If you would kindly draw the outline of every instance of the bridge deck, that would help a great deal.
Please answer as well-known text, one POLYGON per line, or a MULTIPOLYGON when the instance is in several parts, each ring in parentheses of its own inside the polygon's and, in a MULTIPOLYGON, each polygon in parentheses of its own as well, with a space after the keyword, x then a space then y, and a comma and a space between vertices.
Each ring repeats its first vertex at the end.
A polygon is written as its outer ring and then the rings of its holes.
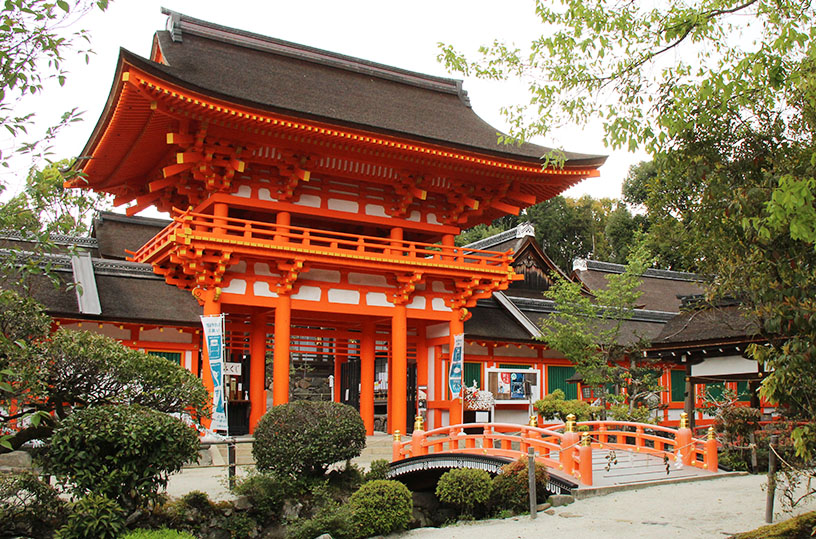
POLYGON ((667 471, 667 463, 661 458, 651 455, 632 451, 616 450, 613 457, 610 450, 597 449, 593 451, 593 487, 603 487, 646 483, 671 479, 682 479, 715 475, 710 471, 693 466, 678 466, 675 461, 669 461, 667 471), (617 463, 610 463, 610 458, 616 459, 617 463))

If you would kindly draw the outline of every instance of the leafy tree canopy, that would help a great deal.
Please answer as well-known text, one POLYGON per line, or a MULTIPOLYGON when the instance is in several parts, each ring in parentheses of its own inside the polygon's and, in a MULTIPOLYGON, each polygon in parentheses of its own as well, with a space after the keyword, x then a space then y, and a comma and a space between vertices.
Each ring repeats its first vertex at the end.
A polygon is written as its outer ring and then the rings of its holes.
POLYGON ((449 69, 493 79, 521 78, 528 84, 531 105, 509 106, 505 110, 515 135, 526 139, 563 125, 583 124, 597 117, 602 121, 606 144, 614 148, 644 148, 652 152, 672 145, 676 138, 722 114, 723 107, 736 106, 748 113, 764 111, 784 112, 787 104, 778 95, 808 82, 799 69, 801 63, 812 56, 814 5, 800 0, 714 0, 643 2, 564 0, 536 1, 535 14, 542 23, 542 36, 523 48, 497 41, 481 48, 475 62, 448 45, 442 45, 440 58, 449 69))
POLYGON ((597 199, 587 196, 576 199, 558 196, 526 209, 522 216, 505 216, 488 225, 478 225, 457 236, 457 245, 464 245, 502 232, 518 225, 521 221, 529 221, 535 226, 537 242, 558 267, 569 273, 575 258, 588 258, 625 264, 633 244, 636 232, 644 230, 647 221, 641 216, 633 215, 622 201, 607 198, 597 199))
POLYGON ((129 349, 111 338, 88 332, 61 329, 50 335, 51 320, 37 303, 8 290, 0 290, 0 368, 0 434, 13 433, 0 439, 0 452, 15 449, 29 440, 48 438, 61 421, 75 409, 111 404, 138 404, 161 412, 174 413, 188 413, 197 418, 207 412, 208 394, 201 381, 184 368, 165 359, 129 349), (35 421, 25 424, 21 419, 33 417, 35 421))
MULTIPOLYGON (((760 322, 770 346, 753 347, 753 357, 774 369, 761 386, 764 396, 794 418, 816 418, 816 364, 810 351, 816 339, 816 304, 813 299, 816 288, 816 185, 815 174, 816 83, 815 6, 802 0, 670 0, 659 3, 569 0, 549 2, 537 1, 536 14, 544 25, 544 34, 524 50, 498 42, 482 49, 478 61, 471 61, 447 45, 440 54, 449 67, 488 78, 524 77, 529 86, 532 106, 507 107, 514 134, 523 138, 547 132, 553 126, 600 120, 607 144, 614 148, 644 148, 653 155, 655 174, 635 196, 647 205, 654 241, 666 246, 670 237, 686 265, 717 275, 715 293, 736 295, 760 322)), ((794 430, 793 438, 799 457, 816 455, 816 428, 804 426, 794 430)))
MULTIPOLYGON (((53 233, 81 236, 90 233, 90 222, 94 212, 111 207, 108 196, 84 190, 64 189, 65 171, 71 166, 72 160, 61 160, 49 164, 41 169, 32 168, 22 192, 12 198, 0 207, 0 228, 21 231, 35 236, 53 233)), ((41 241, 47 241, 44 236, 41 241)))
MULTIPOLYGON (((63 66, 65 58, 70 54, 84 55, 87 62, 92 51, 80 45, 89 43, 89 35, 84 29, 70 33, 65 30, 90 10, 97 8, 103 10, 107 8, 108 0, 6 0, 0 7, 0 123, 16 140, 13 151, 29 154, 46 155, 50 152, 49 144, 61 127, 80 118, 75 108, 64 114, 60 123, 48 129, 44 136, 35 141, 21 142, 33 120, 33 114, 20 114, 18 110, 21 99, 28 95, 41 93, 47 80, 56 79, 62 86, 67 75, 63 66)), ((0 155, 0 164, 8 167, 7 155, 0 155)))

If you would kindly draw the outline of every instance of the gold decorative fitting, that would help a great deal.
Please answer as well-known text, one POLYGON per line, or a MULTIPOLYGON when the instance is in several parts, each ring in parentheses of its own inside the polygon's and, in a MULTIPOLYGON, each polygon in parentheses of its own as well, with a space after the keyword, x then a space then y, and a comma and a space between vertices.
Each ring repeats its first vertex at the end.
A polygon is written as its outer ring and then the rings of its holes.
POLYGON ((401 434, 399 430, 395 430, 393 434, 393 438, 395 442, 400 442, 401 440, 401 434))
POLYGON ((715 434, 714 427, 712 426, 710 426, 707 431, 707 439, 710 440, 714 440, 715 438, 715 434))
POLYGON ((685 411, 680 414, 680 419, 679 428, 688 428, 688 415, 685 411))
POLYGON ((567 421, 565 427, 565 431, 568 432, 575 432, 575 422, 576 416, 573 414, 569 414, 567 417, 567 421))
POLYGON ((423 419, 421 415, 417 415, 415 418, 414 428, 415 432, 417 430, 424 430, 424 423, 423 419))
POLYGON ((535 415, 531 415, 529 419, 529 426, 533 427, 537 427, 537 416, 535 415))
POLYGON ((582 436, 581 445, 585 447, 589 447, 591 444, 591 438, 589 434, 585 432, 582 436))

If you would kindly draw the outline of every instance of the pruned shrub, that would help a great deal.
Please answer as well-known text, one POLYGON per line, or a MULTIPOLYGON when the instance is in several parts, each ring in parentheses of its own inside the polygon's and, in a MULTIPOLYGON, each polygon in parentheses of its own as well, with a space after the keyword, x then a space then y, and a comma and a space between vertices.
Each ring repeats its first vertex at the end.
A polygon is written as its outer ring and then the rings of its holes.
POLYGON ((387 473, 389 469, 390 463, 387 459, 375 459, 370 463, 369 470, 365 475, 365 481, 382 480, 387 479, 387 473))
POLYGON ((328 534, 334 539, 350 539, 356 537, 352 521, 350 506, 332 502, 321 507, 312 518, 299 520, 288 527, 287 536, 292 539, 313 539, 324 534, 328 534))
POLYGON ((153 530, 139 529, 131 531, 122 536, 121 539, 195 539, 195 536, 190 533, 164 528, 157 530, 153 530))
POLYGON ((368 537, 376 535, 384 535, 404 529, 410 520, 413 508, 412 495, 405 485, 397 481, 385 480, 375 480, 365 484, 349 498, 349 504, 354 532, 357 537, 368 537))
POLYGON ((355 491, 365 482, 365 478, 361 469, 353 463, 347 461, 344 466, 331 470, 327 476, 328 485, 341 493, 349 494, 355 491))
POLYGON ((538 400, 534 403, 534 407, 539 414, 546 420, 566 421, 568 415, 573 414, 576 416, 576 421, 588 421, 596 419, 600 412, 600 408, 593 406, 586 402, 578 400, 566 400, 564 391, 557 389, 548 394, 542 399, 538 400))
POLYGON ((66 517, 67 503, 59 497, 58 492, 50 485, 40 480, 37 476, 30 472, 19 473, 0 473, 0 531, 0 535, 39 537, 50 537, 55 529, 59 528, 64 522, 66 517))
POLYGON ((259 420, 254 433, 253 453, 257 469, 283 475, 296 476, 302 474, 308 476, 323 476, 331 464, 359 456, 365 445, 365 427, 359 414, 354 408, 340 403, 319 401, 298 401, 273 407, 259 420))
POLYGON ((121 507, 114 501, 104 496, 92 494, 79 500, 71 505, 71 509, 66 525, 59 529, 56 536, 59 539, 117 539, 125 530, 125 514, 121 507))
POLYGON ((180 420, 163 413, 137 405, 110 405, 84 409, 71 413, 54 432, 48 452, 44 455, 43 462, 45 472, 55 475, 77 495, 92 493, 105 496, 130 509, 157 499, 159 490, 166 485, 170 473, 180 470, 183 464, 197 457, 199 442, 196 431, 180 420))
POLYGON ((464 469, 452 469, 444 473, 437 482, 436 495, 440 502, 453 506, 461 516, 472 517, 479 513, 483 512, 489 500, 492 487, 492 481, 489 473, 483 470, 462 468, 464 469))
POLYGON ((278 520, 284 500, 289 489, 289 485, 276 476, 255 473, 243 479, 239 480, 233 490, 235 494, 247 497, 251 505, 249 511, 260 523, 270 523, 278 520))
MULTIPOLYGON (((522 458, 502 467, 501 473, 494 477, 491 494, 491 507, 496 511, 507 509, 519 512, 529 510, 529 487, 527 458, 522 458)), ((547 497, 547 488, 548 474, 545 466, 537 462, 535 463, 536 493, 538 502, 542 503, 547 497)))

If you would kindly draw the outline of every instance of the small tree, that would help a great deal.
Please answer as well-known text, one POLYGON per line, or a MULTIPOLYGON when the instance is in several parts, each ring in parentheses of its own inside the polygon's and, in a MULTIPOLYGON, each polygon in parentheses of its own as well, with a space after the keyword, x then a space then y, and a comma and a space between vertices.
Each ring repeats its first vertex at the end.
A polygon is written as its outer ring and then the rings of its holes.
POLYGON ((54 432, 47 453, 42 457, 43 468, 46 473, 55 475, 77 495, 97 494, 116 501, 126 508, 133 509, 155 499, 160 489, 166 486, 170 474, 180 470, 184 463, 197 459, 199 440, 196 430, 182 421, 167 414, 137 405, 110 405, 92 407, 76 411, 63 421, 54 432))
POLYGON ((435 493, 440 502, 454 506, 459 512, 460 516, 471 517, 475 516, 475 510, 483 508, 489 500, 492 489, 492 481, 489 473, 483 470, 461 468, 463 469, 452 469, 444 473, 438 481, 435 493))
POLYGON ((0 399, 0 432, 4 432, 0 445, 0 453, 19 448, 24 442, 35 439, 47 439, 62 419, 66 419, 74 409, 110 404, 139 404, 159 411, 171 413, 188 413, 195 417, 203 416, 207 412, 208 394, 201 381, 184 368, 163 358, 148 355, 128 348, 111 338, 83 331, 60 330, 49 336, 51 321, 37 302, 7 290, 0 290, 0 399), (30 422, 22 423, 23 418, 29 418, 30 422))
POLYGON ((642 249, 637 249, 633 254, 623 273, 607 276, 608 287, 594 291, 594 298, 584 293, 580 283, 560 278, 544 295, 556 303, 556 313, 549 317, 543 322, 541 339, 551 348, 561 353, 576 365, 576 371, 582 376, 584 385, 603 388, 601 392, 602 415, 608 401, 628 402, 630 414, 636 405, 654 392, 662 389, 650 363, 638 357, 637 352, 647 344, 640 336, 633 340, 624 334, 624 323, 631 318, 637 300, 641 294, 638 289, 642 281, 640 277, 646 268, 645 259, 642 249), (609 395, 606 390, 610 385, 626 389, 626 395, 609 395))

